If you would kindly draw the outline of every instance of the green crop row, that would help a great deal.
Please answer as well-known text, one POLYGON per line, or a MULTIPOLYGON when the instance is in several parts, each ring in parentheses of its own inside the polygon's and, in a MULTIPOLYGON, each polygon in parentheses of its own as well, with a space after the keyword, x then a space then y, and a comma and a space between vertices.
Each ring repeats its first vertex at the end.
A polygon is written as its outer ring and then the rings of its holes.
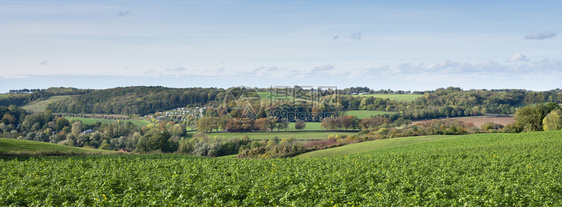
POLYGON ((562 199, 562 166, 560 162, 562 147, 562 131, 516 134, 482 134, 443 139, 351 155, 304 159, 294 158, 262 160, 225 158, 217 159, 178 155, 113 155, 0 159, 0 205, 65 206, 69 205, 160 206, 193 206, 197 205, 214 206, 270 206, 274 205, 291 206, 357 206, 361 205, 390 206, 418 205, 425 206, 556 206, 562 199))

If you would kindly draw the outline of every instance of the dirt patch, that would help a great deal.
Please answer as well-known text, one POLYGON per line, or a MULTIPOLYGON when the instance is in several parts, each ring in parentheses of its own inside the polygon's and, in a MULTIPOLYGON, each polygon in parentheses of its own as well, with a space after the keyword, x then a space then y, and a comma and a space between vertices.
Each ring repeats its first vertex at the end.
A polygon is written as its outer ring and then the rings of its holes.
MULTIPOLYGON (((510 124, 515 122, 515 120, 513 116, 502 117, 490 116, 471 116, 469 117, 465 117, 445 118, 448 119, 452 119, 460 121, 467 123, 472 123, 476 126, 479 127, 485 123, 488 122, 492 122, 506 126, 504 125, 510 124)), ((413 124, 419 124, 427 122, 429 122, 432 120, 424 120, 422 121, 414 121, 413 124)))

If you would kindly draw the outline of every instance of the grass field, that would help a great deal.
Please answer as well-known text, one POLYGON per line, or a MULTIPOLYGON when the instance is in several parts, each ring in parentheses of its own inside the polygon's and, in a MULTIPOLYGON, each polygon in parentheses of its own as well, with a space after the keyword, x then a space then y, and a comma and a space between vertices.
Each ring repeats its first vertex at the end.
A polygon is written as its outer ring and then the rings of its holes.
MULTIPOLYGON (((71 120, 78 120, 82 121, 83 124, 92 124, 96 122, 107 123, 117 123, 118 121, 119 120, 105 119, 93 118, 89 118, 75 117, 65 116, 66 119, 70 121, 71 120)), ((144 126, 149 125, 147 124, 151 123, 145 120, 120 120, 123 122, 130 121, 137 126, 141 127, 144 126)))
POLYGON ((65 96, 53 96, 45 100, 40 101, 36 101, 28 104, 22 107, 22 108, 26 110, 30 110, 34 112, 45 112, 48 104, 56 101, 65 99, 71 97, 67 95, 63 95, 65 96))
POLYGON ((367 95, 355 95, 358 96, 371 96, 386 99, 401 101, 413 101, 417 98, 423 95, 419 94, 369 94, 367 95))
POLYGON ((386 114, 392 114, 397 112, 376 111, 362 110, 350 110, 346 112, 346 115, 357 116, 358 119, 368 118, 372 116, 376 116, 386 114))
POLYGON ((117 154, 117 152, 105 150, 85 148, 74 147, 50 143, 41 142, 25 140, 9 139, 0 138, 0 156, 3 155, 47 155, 82 154, 117 154))
POLYGON ((344 155, 365 152, 381 149, 389 148, 424 142, 453 137, 459 138, 457 135, 457 137, 449 135, 436 135, 432 136, 424 136, 412 137, 396 138, 363 142, 332 148, 322 150, 314 151, 299 155, 300 158, 324 157, 340 155, 344 155))
POLYGON ((330 135, 353 135, 357 133, 351 132, 308 132, 304 131, 300 132, 287 132, 279 131, 281 132, 274 131, 272 132, 260 132, 236 133, 232 132, 222 133, 212 133, 207 136, 212 137, 217 136, 220 138, 241 138, 247 136, 251 138, 256 140, 269 139, 273 139, 276 137, 280 139, 285 138, 289 138, 302 139, 306 140, 307 139, 314 139, 312 140, 321 139, 326 139, 330 135))
MULTIPOLYGON (((515 122, 515 117, 511 116, 502 117, 490 116, 469 116, 467 117, 463 117, 447 118, 445 119, 464 121, 462 122, 468 123, 472 123, 476 126, 479 127, 487 122, 493 122, 497 124, 501 124, 505 126, 507 125, 515 122)), ((431 120, 424 120, 422 121, 414 121, 413 124, 420 124, 428 122, 431 122, 431 120)))
POLYGON ((562 168, 560 164, 562 145, 562 131, 552 131, 517 134, 480 134, 453 137, 374 150, 355 154, 317 158, 249 159, 225 159, 201 158, 176 154, 72 156, 41 157, 30 159, 0 159, 0 206, 64 206, 68 205, 85 206, 559 206, 562 196, 562 168))

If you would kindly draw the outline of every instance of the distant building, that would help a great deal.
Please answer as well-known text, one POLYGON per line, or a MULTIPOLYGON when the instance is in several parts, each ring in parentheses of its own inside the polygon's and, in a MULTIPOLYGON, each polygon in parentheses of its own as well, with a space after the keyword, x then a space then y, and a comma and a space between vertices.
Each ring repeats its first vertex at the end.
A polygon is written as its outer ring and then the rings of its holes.
POLYGON ((90 134, 95 132, 95 130, 91 129, 87 129, 89 130, 86 130, 80 133, 83 134, 90 134))

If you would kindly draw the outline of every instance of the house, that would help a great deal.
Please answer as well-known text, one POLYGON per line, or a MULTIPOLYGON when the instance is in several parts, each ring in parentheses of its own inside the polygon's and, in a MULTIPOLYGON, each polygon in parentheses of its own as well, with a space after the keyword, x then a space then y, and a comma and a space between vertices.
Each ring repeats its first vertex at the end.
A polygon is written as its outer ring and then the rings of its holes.
POLYGON ((95 130, 91 129, 87 129, 89 130, 86 130, 80 133, 83 134, 90 134, 95 132, 95 130))

